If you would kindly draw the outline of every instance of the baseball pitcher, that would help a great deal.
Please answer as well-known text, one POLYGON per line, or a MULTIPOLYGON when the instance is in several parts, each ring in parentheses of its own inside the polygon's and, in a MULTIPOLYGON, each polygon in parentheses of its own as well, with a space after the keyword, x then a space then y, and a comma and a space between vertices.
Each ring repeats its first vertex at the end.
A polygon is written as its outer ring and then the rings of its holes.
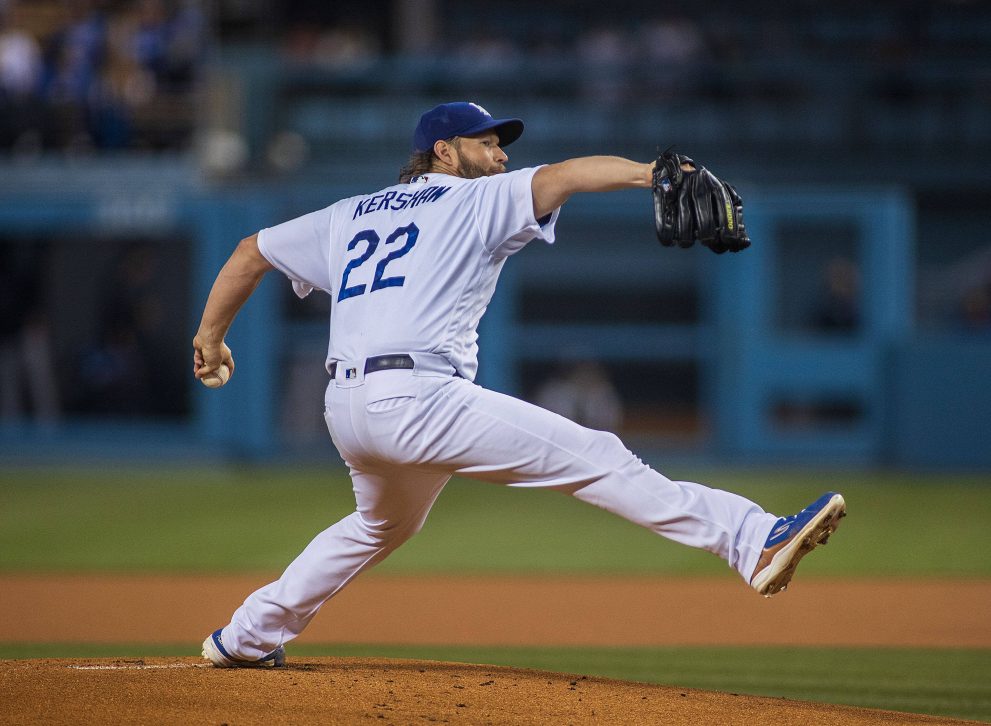
POLYGON ((216 278, 194 339, 194 376, 212 385, 222 385, 235 367, 225 336, 235 316, 265 274, 274 269, 287 276, 300 297, 318 289, 332 298, 324 417, 334 444, 349 468, 356 500, 356 511, 317 535, 276 581, 249 595, 227 625, 205 638, 202 655, 218 668, 284 664, 284 644, 298 636, 328 599, 419 531, 439 494, 453 474, 515 487, 538 487, 560 491, 625 518, 670 539, 718 554, 760 594, 769 596, 786 588, 800 559, 832 534, 846 510, 842 496, 830 491, 796 515, 778 518, 741 496, 690 482, 673 481, 642 463, 614 434, 588 429, 540 407, 476 386, 478 327, 506 261, 535 241, 552 244, 561 207, 574 193, 639 188, 652 191, 656 231, 662 245, 688 247, 697 241, 716 252, 739 252, 750 245, 743 221, 743 201, 732 187, 689 158, 668 152, 648 164, 611 156, 592 156, 507 172, 505 148, 521 136, 525 124, 517 118, 496 119, 475 103, 443 103, 423 114, 413 134, 413 154, 396 184, 377 192, 349 198, 243 239, 216 278))

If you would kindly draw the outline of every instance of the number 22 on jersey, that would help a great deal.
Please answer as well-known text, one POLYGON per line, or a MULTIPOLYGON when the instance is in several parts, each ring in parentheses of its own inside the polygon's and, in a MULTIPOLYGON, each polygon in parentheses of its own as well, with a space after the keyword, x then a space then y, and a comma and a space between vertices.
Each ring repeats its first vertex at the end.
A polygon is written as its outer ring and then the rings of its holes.
MULTIPOLYGON (((402 275, 385 277, 386 268, 391 262, 407 254, 415 246, 420 229, 413 223, 396 229, 385 239, 386 249, 405 236, 405 245, 393 249, 376 264, 369 292, 370 293, 383 288, 403 286, 406 277, 402 275)), ((371 229, 367 229, 358 232, 347 245, 347 251, 352 251, 362 243, 366 245, 363 252, 348 263, 344 270, 337 298, 338 302, 364 294, 366 290, 366 283, 348 285, 349 277, 352 272, 361 266, 373 256, 381 240, 377 232, 371 229)))

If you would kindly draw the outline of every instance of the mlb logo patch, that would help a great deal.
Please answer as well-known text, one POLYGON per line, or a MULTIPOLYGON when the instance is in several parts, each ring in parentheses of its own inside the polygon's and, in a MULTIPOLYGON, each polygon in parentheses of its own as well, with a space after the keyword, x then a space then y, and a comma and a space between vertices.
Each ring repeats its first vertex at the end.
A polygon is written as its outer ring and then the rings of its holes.
POLYGON ((345 379, 352 379, 357 377, 357 371, 355 367, 345 369, 345 379))

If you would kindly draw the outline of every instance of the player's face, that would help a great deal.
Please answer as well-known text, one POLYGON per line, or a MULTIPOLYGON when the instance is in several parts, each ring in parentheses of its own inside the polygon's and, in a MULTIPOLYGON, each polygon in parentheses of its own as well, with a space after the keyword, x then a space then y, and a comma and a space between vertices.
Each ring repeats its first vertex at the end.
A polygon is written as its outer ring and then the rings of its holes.
POLYGON ((457 149, 459 175, 465 178, 472 179, 506 172, 505 163, 508 157, 499 145, 499 137, 494 133, 485 133, 474 136, 461 137, 457 149))

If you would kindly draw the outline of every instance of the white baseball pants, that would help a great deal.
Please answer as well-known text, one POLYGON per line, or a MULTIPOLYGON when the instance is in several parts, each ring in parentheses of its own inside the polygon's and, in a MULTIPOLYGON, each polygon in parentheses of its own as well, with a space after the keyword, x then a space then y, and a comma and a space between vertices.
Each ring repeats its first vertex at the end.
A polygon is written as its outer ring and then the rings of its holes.
POLYGON ((689 482, 673 482, 644 464, 611 433, 591 430, 539 407, 483 388, 442 370, 445 364, 424 366, 417 356, 417 370, 384 370, 364 376, 360 365, 338 364, 338 378, 331 381, 326 394, 326 420, 334 442, 351 471, 357 510, 316 536, 277 580, 250 595, 221 634, 226 648, 235 657, 256 660, 299 635, 323 604, 360 573, 376 564, 421 529, 437 496, 453 474, 510 486, 550 488, 567 493, 673 540, 720 555, 748 581, 776 517, 741 496, 689 482), (340 374, 350 367, 351 380, 340 374))

